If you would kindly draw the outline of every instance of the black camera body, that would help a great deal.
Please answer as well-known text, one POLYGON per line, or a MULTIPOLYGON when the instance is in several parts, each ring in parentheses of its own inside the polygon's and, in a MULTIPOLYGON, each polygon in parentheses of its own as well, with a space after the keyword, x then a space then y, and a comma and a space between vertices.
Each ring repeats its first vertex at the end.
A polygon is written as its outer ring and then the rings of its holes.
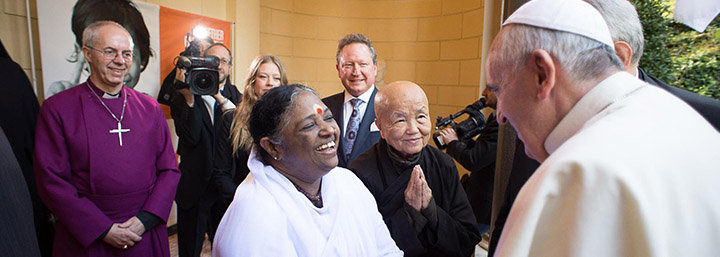
POLYGON ((444 118, 438 115, 435 130, 436 130, 433 135, 433 139, 436 145, 440 149, 447 148, 438 137, 442 136, 438 133, 445 127, 450 126, 454 129, 460 141, 464 142, 471 139, 479 134, 486 126, 486 119, 480 110, 486 107, 486 98, 481 98, 464 109, 456 113, 444 118), (459 123, 457 123, 453 120, 464 114, 468 114, 469 118, 459 123))
POLYGON ((188 87, 191 93, 197 95, 216 95, 219 89, 219 74, 218 70, 219 60, 216 56, 196 57, 189 57, 180 55, 177 60, 176 67, 185 69, 185 83, 178 83, 178 89, 188 87))

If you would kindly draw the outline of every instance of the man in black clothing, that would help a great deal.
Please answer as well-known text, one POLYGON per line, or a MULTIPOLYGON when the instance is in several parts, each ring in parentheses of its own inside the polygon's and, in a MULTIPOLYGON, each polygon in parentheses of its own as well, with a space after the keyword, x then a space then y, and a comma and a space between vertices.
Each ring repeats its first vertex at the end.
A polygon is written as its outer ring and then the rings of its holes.
POLYGON ((405 81, 400 81, 389 84, 379 91, 375 98, 376 120, 382 139, 352 162, 349 167, 363 182, 374 196, 380 211, 393 239, 406 256, 470 256, 480 239, 472 209, 460 184, 456 167, 452 159, 441 151, 427 144, 430 137, 430 123, 427 97, 418 85, 405 81))
MULTIPOLYGON (((173 99, 171 106, 171 112, 175 125, 176 132, 179 138, 177 152, 180 156, 179 168, 182 174, 178 187, 175 199, 178 206, 177 215, 177 221, 179 256, 183 257, 194 256, 200 256, 206 231, 212 241, 223 212, 222 207, 216 187, 211 183, 213 166, 212 164, 215 138, 215 121, 219 120, 223 111, 234 109, 236 104, 241 100, 241 95, 234 85, 229 83, 229 75, 232 69, 232 56, 230 50, 221 43, 216 43, 205 50, 205 55, 217 56, 220 61, 219 69, 219 92, 211 96, 192 95, 187 87, 180 89, 173 99)), ((185 79, 180 77, 178 83, 185 79)))
MULTIPOLYGON (((466 189, 467 194, 479 227, 480 233, 483 234, 490 229, 493 187, 495 172, 494 173, 498 138, 498 129, 499 125, 497 121, 494 112, 488 118, 485 127, 475 141, 462 142, 458 140, 457 132, 454 129, 449 127, 444 129, 440 132, 442 143, 447 146, 447 154, 454 158, 459 163, 464 167, 471 172, 466 189)), ((482 93, 486 100, 486 106, 496 109, 497 99, 491 91, 485 88, 482 93)))
POLYGON ((2 128, 0 128, 0 199, 0 225, 2 229, 0 232, 0 251, 5 256, 36 257, 40 257, 40 251, 36 237, 33 221, 33 213, 32 202, 20 166, 14 156, 10 144, 6 138, 2 128))
POLYGON ((33 169, 33 153, 36 124, 39 110, 39 103, 26 74, 19 65, 12 60, 1 41, 0 43, 0 75, 3 79, 0 83, 0 95, 2 99, 0 103, 0 126, 4 131, 15 158, 21 169, 32 204, 32 208, 37 239, 43 256, 51 257, 54 232, 54 225, 51 220, 51 213, 38 196, 33 169))

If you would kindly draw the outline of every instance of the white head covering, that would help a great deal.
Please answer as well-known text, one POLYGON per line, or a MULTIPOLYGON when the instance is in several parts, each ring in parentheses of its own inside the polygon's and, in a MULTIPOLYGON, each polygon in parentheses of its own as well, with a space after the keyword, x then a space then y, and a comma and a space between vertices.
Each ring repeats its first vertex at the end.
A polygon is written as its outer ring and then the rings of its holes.
POLYGON ((511 24, 521 24, 566 32, 584 36, 595 40, 614 48, 612 37, 605 21, 600 13, 591 5, 581 0, 533 0, 528 2, 516 10, 503 24, 503 26, 511 24))

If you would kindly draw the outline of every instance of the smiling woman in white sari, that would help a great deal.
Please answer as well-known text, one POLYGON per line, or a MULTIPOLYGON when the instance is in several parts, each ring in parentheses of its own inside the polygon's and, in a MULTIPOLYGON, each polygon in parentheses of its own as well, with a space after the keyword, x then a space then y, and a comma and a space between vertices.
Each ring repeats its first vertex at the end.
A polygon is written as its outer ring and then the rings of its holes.
POLYGON ((351 171, 336 166, 338 162, 336 148, 339 138, 339 129, 329 110, 312 89, 301 85, 271 88, 253 107, 249 121, 249 126, 254 145, 248 164, 250 173, 237 189, 233 201, 220 224, 214 242, 213 256, 223 257, 232 256, 399 256, 403 255, 392 239, 378 211, 373 197, 362 183, 351 171))

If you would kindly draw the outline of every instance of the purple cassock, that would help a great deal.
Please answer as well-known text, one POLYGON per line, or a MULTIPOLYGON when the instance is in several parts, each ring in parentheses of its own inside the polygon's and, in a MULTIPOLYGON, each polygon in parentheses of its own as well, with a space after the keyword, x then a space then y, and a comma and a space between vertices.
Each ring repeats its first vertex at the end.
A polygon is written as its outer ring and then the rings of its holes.
POLYGON ((164 114, 155 100, 132 89, 123 87, 119 98, 113 99, 101 99, 120 120, 126 93, 127 97, 126 109, 122 121, 122 133, 109 133, 118 128, 118 123, 89 88, 89 84, 97 94, 103 92, 89 81, 62 92, 46 100, 42 106, 37 125, 35 148, 35 172, 39 195, 58 219, 54 242, 53 256, 169 256, 169 250, 166 224, 180 175, 168 128, 164 114), (116 248, 104 242, 100 236, 107 231, 113 223, 122 223, 142 211, 148 212, 160 218, 162 222, 143 234, 140 242, 126 250, 116 248))

